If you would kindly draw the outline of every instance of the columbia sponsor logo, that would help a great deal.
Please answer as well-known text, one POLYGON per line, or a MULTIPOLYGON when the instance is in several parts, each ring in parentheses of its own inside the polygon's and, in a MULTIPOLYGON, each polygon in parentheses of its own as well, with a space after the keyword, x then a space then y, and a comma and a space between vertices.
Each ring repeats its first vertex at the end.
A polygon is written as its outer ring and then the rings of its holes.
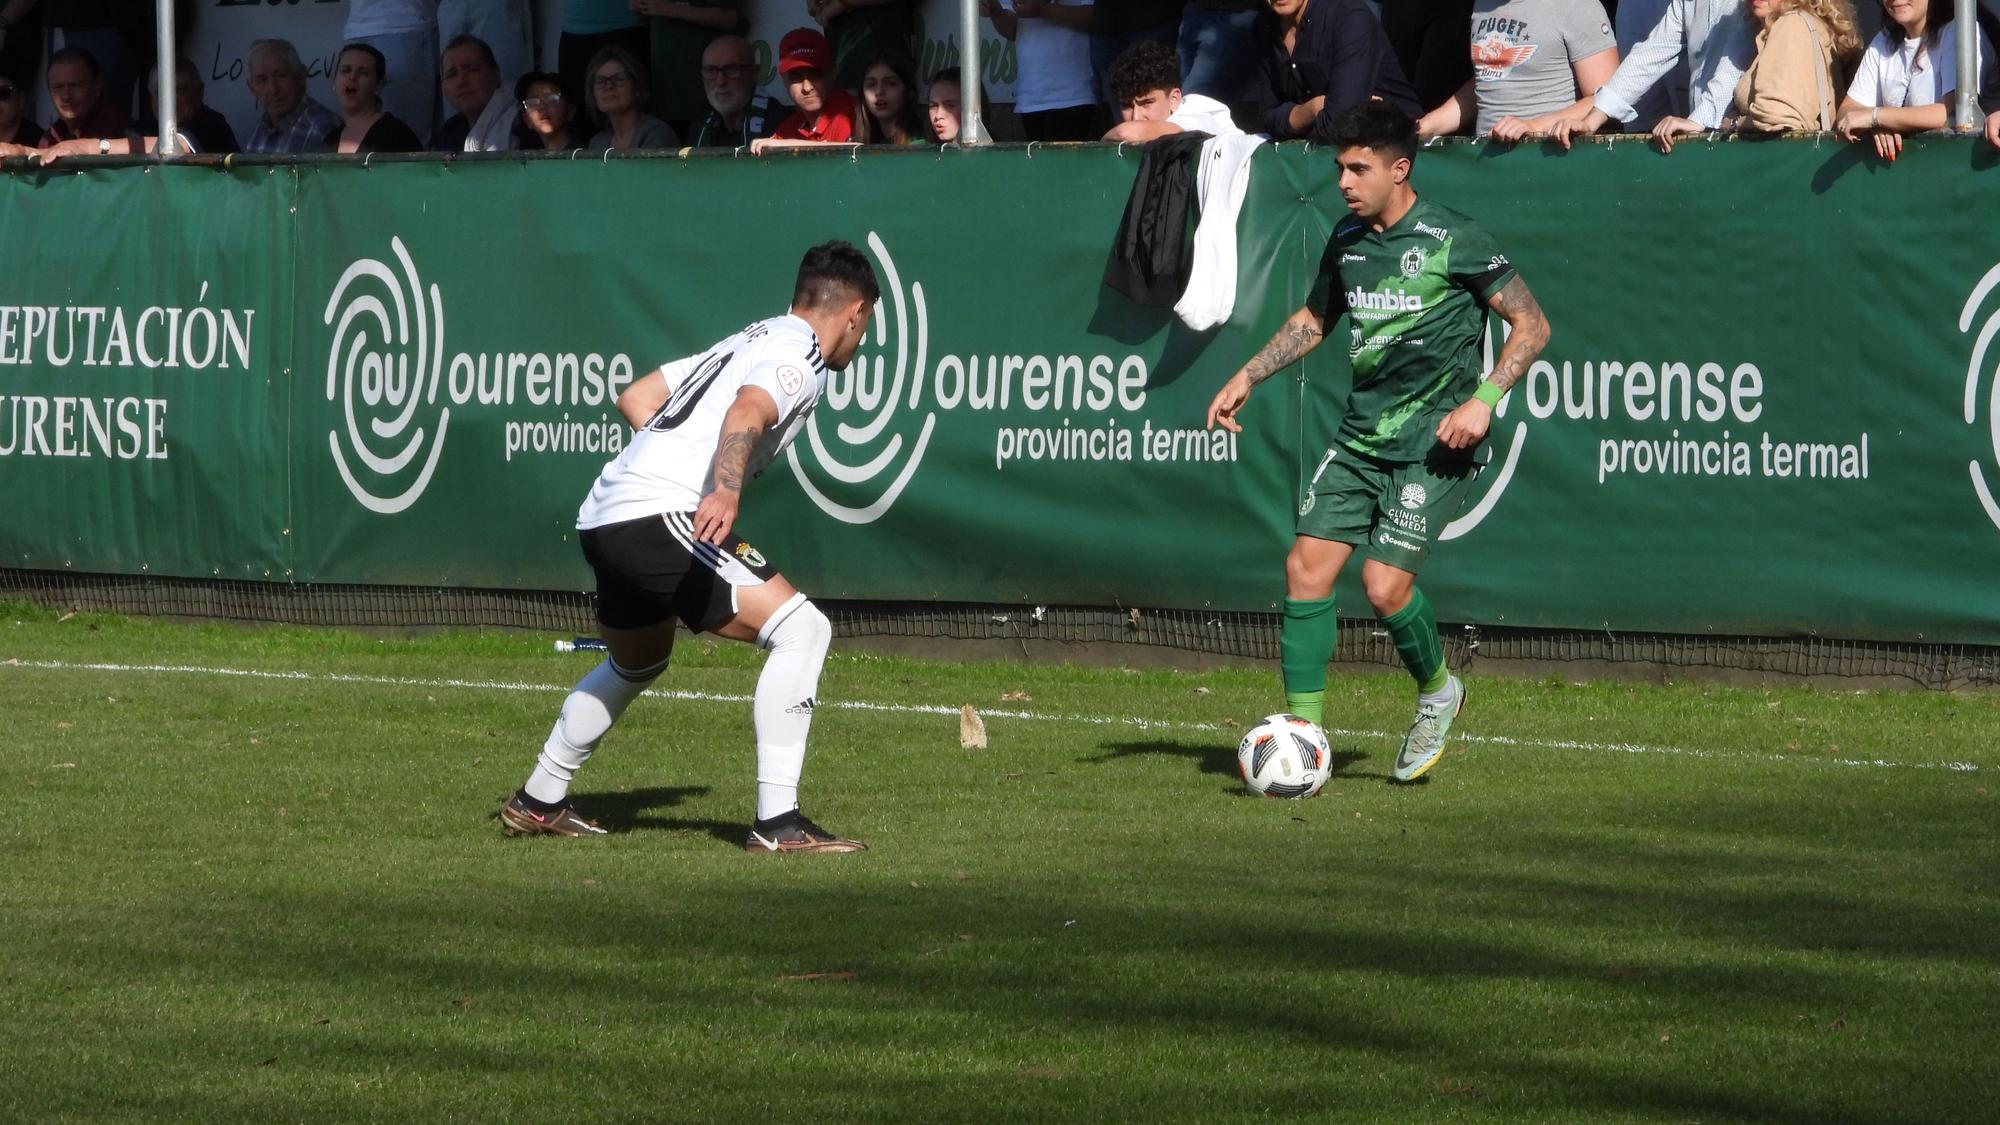
POLYGON ((808 698, 787 708, 785 713, 792 714, 813 714, 817 701, 813 698, 808 698))
POLYGON ((1411 294, 1400 288, 1392 293, 1370 292, 1357 287, 1346 293, 1349 308, 1354 309, 1393 312, 1420 311, 1425 307, 1422 296, 1411 294))

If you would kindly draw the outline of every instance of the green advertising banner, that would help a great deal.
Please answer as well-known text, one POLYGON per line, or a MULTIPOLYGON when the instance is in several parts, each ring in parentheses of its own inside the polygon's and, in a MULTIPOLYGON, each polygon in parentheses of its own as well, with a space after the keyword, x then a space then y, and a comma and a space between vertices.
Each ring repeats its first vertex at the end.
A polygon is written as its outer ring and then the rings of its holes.
MULTIPOLYGON (((0 175, 0 229, 30 262, 0 290, 0 483, 9 499, 0 548, 19 567, 327 582, 585 589, 571 521, 597 469, 625 444, 615 394, 637 376, 785 307, 799 254, 827 237, 854 241, 874 260, 885 292, 871 338, 850 370, 834 374, 804 436, 748 491, 740 529, 804 588, 820 597, 1265 610, 1277 607, 1294 507, 1333 430, 1345 391, 1346 324, 1295 370, 1258 388, 1238 437, 1202 429, 1211 394, 1302 301, 1340 205, 1331 155, 1292 146, 1258 152, 1238 225, 1235 316, 1211 333, 1127 301, 1099 282, 1139 159, 1133 149, 872 152, 765 159, 525 161, 149 169, 0 175), (58 365, 48 350, 50 317, 117 307, 155 355, 174 316, 175 364, 58 365), (151 446, 117 437, 151 398, 164 401, 151 446), (195 322, 213 319, 221 337, 213 360, 195 322)), ((1998 173, 1966 143, 1918 139, 1892 167, 1831 143, 1696 144, 1664 157, 1635 143, 1554 149, 1445 145, 1419 155, 1418 190, 1481 221, 1519 268, 1554 325, 1551 345, 1497 417, 1472 506, 1444 532, 1421 581, 1450 621, 1548 627, 2000 644, 2000 377, 2000 233, 1976 219, 1998 173)), ((1367 613, 1358 589, 1341 588, 1347 612, 1367 613)))
POLYGON ((0 242, 11 260, 0 286, 0 554, 8 566, 32 569, 280 580, 291 577, 286 523, 294 226, 288 213, 292 178, 285 169, 145 171, 137 167, 0 174, 0 242))

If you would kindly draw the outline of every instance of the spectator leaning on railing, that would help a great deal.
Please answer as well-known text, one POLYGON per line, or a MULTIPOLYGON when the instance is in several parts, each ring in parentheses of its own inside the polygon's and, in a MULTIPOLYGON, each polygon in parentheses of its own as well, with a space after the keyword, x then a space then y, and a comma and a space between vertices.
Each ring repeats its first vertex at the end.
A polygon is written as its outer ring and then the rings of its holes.
MULTIPOLYGON (((1958 85, 1958 29, 1953 20, 1953 0, 1883 0, 1884 25, 1862 55, 1858 71, 1839 108, 1835 129, 1847 141, 1870 138, 1881 158, 1893 161, 1902 148, 1901 134, 1947 128, 1958 85)), ((1991 72, 1994 50, 1975 22, 1973 33, 1978 36, 1978 70, 1971 81, 1977 89, 1980 75, 1991 72)))
MULTIPOLYGON (((1843 0, 1748 0, 1745 8, 1756 29, 1756 55, 1739 80, 1733 101, 1736 117, 1724 121, 1722 128, 1756 132, 1826 131, 1833 127, 1838 76, 1861 50, 1851 7, 1843 0)), ((1662 151, 1671 151, 1676 138, 1705 131, 1700 124, 1687 118, 1669 116, 1656 126, 1653 134, 1662 151)))
POLYGON ((1183 94, 1178 50, 1155 42, 1140 41, 1114 59, 1106 80, 1122 121, 1103 137, 1107 141, 1142 144, 1164 136, 1191 131, 1219 136, 1239 131, 1225 104, 1200 94, 1183 94))
POLYGON ((1688 61, 1687 118, 1706 128, 1718 128, 1732 106, 1736 84, 1755 51, 1741 0, 1669 0, 1661 19, 1620 63, 1610 80, 1597 90, 1585 115, 1558 121, 1551 133, 1566 148, 1573 137, 1595 134, 1613 121, 1650 130, 1655 122, 1635 121, 1648 92, 1678 70, 1676 63, 1685 55, 1688 61))
POLYGON ((1278 140, 1304 138, 1325 144, 1333 121, 1347 108, 1370 99, 1385 101, 1413 116, 1422 111, 1381 26, 1363 0, 1268 0, 1269 12, 1260 23, 1253 43, 1254 59, 1240 109, 1247 125, 1278 140))
POLYGON ((752 45, 740 35, 726 35, 713 40, 702 53, 700 71, 708 111, 695 130, 690 144, 699 148, 743 148, 753 141, 770 135, 791 112, 790 108, 755 90, 757 69, 752 45))
POLYGON ((247 153, 293 155, 328 151, 327 136, 342 124, 341 117, 306 94, 307 69, 292 42, 281 39, 261 39, 252 43, 248 53, 247 85, 260 110, 259 121, 243 148, 247 153))
POLYGON ((475 36, 461 34, 448 41, 440 62, 445 102, 457 112, 440 126, 431 143, 432 151, 490 152, 511 150, 517 139, 513 133, 519 109, 517 101, 503 88, 497 62, 489 45, 475 36))
POLYGON ((1475 0, 1470 31, 1474 79, 1418 121, 1421 138, 1458 133, 1469 119, 1475 122, 1474 132, 1509 142, 1552 131, 1558 119, 1585 114, 1595 94, 1617 69, 1619 58, 1612 29, 1598 0, 1475 0))
POLYGON ((833 51, 823 35, 812 28, 799 28, 787 33, 780 42, 777 68, 797 109, 777 127, 772 136, 753 140, 749 146, 755 155, 779 148, 855 142, 859 102, 833 83, 833 51))
POLYGON ((65 141, 123 137, 131 124, 126 114, 103 98, 104 84, 96 58, 87 49, 65 48, 52 54, 47 69, 47 88, 56 117, 37 143, 47 149, 65 141))
POLYGON ((553 72, 534 71, 522 76, 515 86, 515 94, 521 108, 521 123, 517 130, 518 148, 554 152, 583 149, 585 137, 576 122, 580 109, 579 101, 563 87, 560 76, 553 72))
POLYGON ((344 154, 364 154, 376 152, 408 153, 422 151, 423 146, 409 125, 384 109, 380 92, 389 81, 386 62, 381 52, 368 43, 351 43, 342 48, 336 59, 333 77, 334 94, 343 114, 343 123, 331 132, 328 141, 333 151, 344 154))
POLYGON ((586 67, 586 105, 602 127, 587 145, 590 151, 679 148, 679 137, 669 125, 649 112, 650 90, 645 69, 633 55, 618 46, 601 49, 586 67))

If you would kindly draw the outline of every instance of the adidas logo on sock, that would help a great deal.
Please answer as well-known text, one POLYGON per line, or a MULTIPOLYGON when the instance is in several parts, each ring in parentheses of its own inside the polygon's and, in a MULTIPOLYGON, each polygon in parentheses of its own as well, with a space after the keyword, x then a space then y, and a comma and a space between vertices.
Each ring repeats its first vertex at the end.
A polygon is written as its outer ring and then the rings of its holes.
POLYGON ((804 700, 787 708, 785 713, 792 714, 805 714, 809 715, 813 713, 816 703, 815 699, 809 697, 804 700))

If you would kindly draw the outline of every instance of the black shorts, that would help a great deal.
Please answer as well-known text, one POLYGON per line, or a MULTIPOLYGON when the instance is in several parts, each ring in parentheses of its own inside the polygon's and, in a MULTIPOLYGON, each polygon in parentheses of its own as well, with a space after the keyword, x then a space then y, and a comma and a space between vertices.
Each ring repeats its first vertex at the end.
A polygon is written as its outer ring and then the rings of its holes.
POLYGON ((579 535, 583 554, 597 575, 597 618, 604 627, 618 629, 644 628, 676 616, 693 631, 711 631, 737 614, 735 588, 760 585, 778 574, 760 552, 732 532, 721 545, 695 541, 689 513, 665 513, 584 530, 579 535))

